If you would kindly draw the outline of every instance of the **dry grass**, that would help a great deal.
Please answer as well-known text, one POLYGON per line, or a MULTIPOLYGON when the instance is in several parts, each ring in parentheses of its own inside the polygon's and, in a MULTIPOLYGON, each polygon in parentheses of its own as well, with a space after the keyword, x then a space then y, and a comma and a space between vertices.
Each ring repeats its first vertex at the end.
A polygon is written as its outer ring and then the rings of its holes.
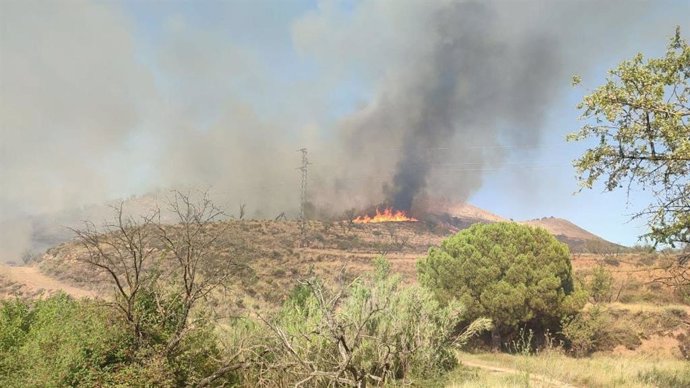
MULTIPOLYGON (((557 351, 549 351, 534 356, 514 355, 489 353, 475 354, 463 353, 459 355, 460 360, 465 360, 492 366, 514 369, 520 373, 510 376, 479 370, 473 372, 476 376, 461 371, 451 376, 447 386, 456 387, 489 387, 528 386, 524 383, 529 381, 529 386, 540 386, 528 377, 537 375, 576 386, 597 387, 645 387, 674 386, 665 384, 686 381, 690 384, 690 370, 687 361, 676 360, 657 357, 596 355, 590 358, 578 359, 569 357, 557 351)), ((543 382, 541 386, 553 386, 543 382)))

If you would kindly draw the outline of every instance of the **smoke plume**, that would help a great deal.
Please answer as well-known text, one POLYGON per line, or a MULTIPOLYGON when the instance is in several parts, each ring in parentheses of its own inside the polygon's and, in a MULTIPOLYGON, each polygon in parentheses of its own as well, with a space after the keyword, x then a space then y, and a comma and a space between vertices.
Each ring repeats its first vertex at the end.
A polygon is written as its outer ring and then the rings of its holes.
POLYGON ((371 140, 371 131, 377 131, 373 144, 385 144, 385 139, 397 139, 397 160, 389 187, 384 192, 386 200, 397 209, 410 209, 415 198, 424 192, 441 163, 461 168, 460 174, 447 174, 438 178, 452 180, 452 193, 434 192, 464 199, 481 185, 481 169, 500 160, 501 154, 484 154, 482 146, 495 146, 501 140, 508 145, 530 146, 539 140, 543 108, 559 89, 555 85, 562 75, 558 44, 544 30, 515 35, 510 31, 503 29, 496 11, 480 2, 449 3, 430 12, 423 24, 428 27, 421 31, 425 48, 409 59, 397 74, 383 85, 377 107, 363 115, 352 128, 347 128, 347 147, 359 157, 367 157, 358 151, 377 152, 361 146, 361 139, 371 140), (510 134, 517 130, 521 133, 517 136, 510 134))

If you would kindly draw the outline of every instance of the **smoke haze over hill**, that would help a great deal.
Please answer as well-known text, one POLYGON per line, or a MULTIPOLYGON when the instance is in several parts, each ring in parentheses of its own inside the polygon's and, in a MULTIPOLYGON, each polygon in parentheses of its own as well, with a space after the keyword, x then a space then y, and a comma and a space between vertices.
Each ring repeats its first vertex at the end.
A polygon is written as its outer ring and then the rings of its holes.
POLYGON ((603 59, 642 45, 648 35, 658 47, 689 10, 684 2, 667 1, 650 11, 651 2, 428 1, 325 1, 299 9, 277 2, 272 7, 263 2, 203 2, 193 11, 182 2, 136 4, 79 0, 69 2, 3 1, 0 7, 0 259, 16 259, 30 244, 33 227, 28 216, 57 212, 170 187, 211 187, 222 203, 232 209, 245 202, 252 216, 273 217, 281 211, 296 215, 299 193, 297 147, 308 146, 312 157, 310 195, 315 206, 335 212, 385 202, 405 210, 428 194, 463 202, 482 186, 486 170, 500 168, 512 151, 541 144, 545 115, 563 95, 572 73, 585 73, 603 59))

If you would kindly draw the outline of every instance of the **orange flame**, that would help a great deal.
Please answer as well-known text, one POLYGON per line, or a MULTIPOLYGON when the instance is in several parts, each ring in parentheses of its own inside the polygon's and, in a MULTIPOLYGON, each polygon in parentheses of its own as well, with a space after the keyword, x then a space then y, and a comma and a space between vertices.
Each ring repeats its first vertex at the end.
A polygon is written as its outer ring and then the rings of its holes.
POLYGON ((368 215, 356 217, 353 221, 355 223, 371 223, 394 222, 413 222, 418 221, 417 219, 410 217, 403 211, 399 210, 395 211, 391 208, 387 208, 382 213, 377 207, 376 213, 372 218, 368 215))

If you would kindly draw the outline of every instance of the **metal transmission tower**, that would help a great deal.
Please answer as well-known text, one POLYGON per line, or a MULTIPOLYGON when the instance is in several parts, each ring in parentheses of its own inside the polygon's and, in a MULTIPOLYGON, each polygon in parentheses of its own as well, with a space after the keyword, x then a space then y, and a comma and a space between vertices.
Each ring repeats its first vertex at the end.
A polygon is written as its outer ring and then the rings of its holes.
POLYGON ((302 165, 298 168, 301 172, 301 187, 300 210, 300 226, 302 241, 303 246, 306 242, 306 220, 307 192, 308 166, 310 164, 308 160, 308 153, 306 148, 302 148, 297 151, 302 153, 302 165))

